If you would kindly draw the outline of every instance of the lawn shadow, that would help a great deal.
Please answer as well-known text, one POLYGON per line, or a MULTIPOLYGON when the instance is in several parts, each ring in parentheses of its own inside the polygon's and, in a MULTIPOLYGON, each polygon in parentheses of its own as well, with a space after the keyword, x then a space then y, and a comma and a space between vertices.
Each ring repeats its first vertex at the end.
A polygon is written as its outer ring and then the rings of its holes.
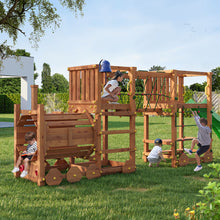
POLYGON ((14 122, 14 119, 12 118, 8 118, 0 117, 0 122, 14 122))
POLYGON ((0 128, 0 139, 2 137, 6 138, 7 137, 12 137, 13 139, 14 129, 13 127, 8 127, 10 128, 0 128))
MULTIPOLYGON (((124 122, 120 121, 116 122, 118 121, 110 121, 108 122, 109 124, 109 128, 113 128, 124 127, 129 127, 129 122, 124 122)), ((140 126, 144 126, 144 123, 142 122, 137 122, 135 123, 136 127, 140 126)), ((159 123, 149 123, 149 125, 160 125, 165 124, 167 123, 159 122, 161 123, 157 122, 159 123)))

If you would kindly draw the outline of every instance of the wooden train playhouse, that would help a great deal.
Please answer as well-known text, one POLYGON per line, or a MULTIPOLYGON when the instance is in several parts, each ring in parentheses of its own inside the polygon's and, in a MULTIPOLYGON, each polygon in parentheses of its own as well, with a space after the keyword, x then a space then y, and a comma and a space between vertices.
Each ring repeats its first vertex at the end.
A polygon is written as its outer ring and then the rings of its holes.
MULTIPOLYGON (((171 118, 171 131, 172 135, 170 139, 163 140, 163 144, 170 145, 171 149, 164 152, 166 158, 171 158, 173 167, 186 165, 190 162, 194 162, 183 153, 184 147, 184 141, 193 139, 184 135, 184 125, 183 108, 207 108, 207 113, 208 125, 211 126, 211 73, 170 70, 166 70, 162 72, 137 71, 136 67, 111 66, 112 73, 99 72, 99 64, 73 67, 68 68, 69 74, 69 90, 68 113, 59 112, 45 113, 43 105, 37 103, 37 86, 32 86, 32 110, 20 110, 20 104, 14 105, 14 161, 16 162, 20 152, 26 148, 24 138, 24 134, 29 131, 34 131, 37 135, 38 150, 35 156, 31 160, 28 174, 25 178, 37 183, 40 186, 47 184, 50 185, 59 185, 65 177, 70 183, 80 181, 82 177, 90 179, 97 178, 104 175, 116 173, 130 173, 136 171, 135 158, 135 135, 136 131, 135 124, 135 119, 137 112, 142 112, 144 116, 144 147, 143 158, 146 163, 146 156, 150 153, 149 143, 153 143, 153 140, 149 140, 149 115, 169 115, 171 118), (112 104, 101 100, 101 92, 103 87, 106 83, 108 78, 112 76, 118 70, 125 73, 123 77, 129 79, 128 94, 128 103, 112 104), (184 77, 195 76, 201 76, 207 75, 207 104, 186 104, 183 100, 183 87, 184 77), (128 129, 124 130, 115 130, 109 129, 109 116, 128 117, 129 123, 128 129), (109 135, 115 135, 118 139, 120 134, 128 135, 128 146, 124 147, 119 146, 109 147, 109 135), (140 94, 135 92, 135 80, 142 79, 145 86, 145 92, 140 94), (124 162, 111 155, 124 154, 128 157, 124 162), (176 122, 176 114, 178 110, 179 116, 179 126, 176 122), (169 114, 163 109, 172 109, 169 114), (179 128, 179 137, 177 137, 177 128, 179 128), (179 141, 179 149, 176 148, 179 141)), ((209 151, 204 157, 204 161, 212 161, 212 152, 209 151)), ((19 177, 19 173, 15 173, 14 176, 19 177)))
MULTIPOLYGON (((25 178, 37 183, 40 186, 47 184, 50 185, 59 185, 65 177, 70 182, 75 182, 80 181, 83 176, 89 179, 97 178, 103 175, 118 173, 130 173, 136 171, 135 162, 135 116, 135 100, 132 98, 135 93, 135 84, 134 73, 137 68, 127 67, 111 66, 113 72, 118 70, 127 72, 127 76, 131 82, 130 91, 130 100, 129 104, 110 104, 101 100, 101 94, 102 86, 106 81, 106 73, 99 73, 99 65, 87 65, 89 66, 73 67, 69 68, 69 81, 70 85, 69 96, 69 103, 68 113, 45 113, 43 105, 37 103, 37 86, 32 86, 32 108, 30 111, 24 110, 20 110, 20 104, 14 105, 14 161, 17 161, 20 152, 26 148, 24 138, 24 134, 28 131, 34 131, 37 135, 38 150, 35 157, 31 160, 28 174, 25 178), (129 118, 129 126, 127 130, 108 130, 108 124, 109 116, 120 116, 129 118), (128 147, 115 146, 109 150, 108 139, 108 135, 117 135, 120 134, 127 134, 129 142, 128 147), (121 153, 127 153, 128 157, 125 161, 120 161, 109 159, 111 155, 119 154, 121 153), (51 165, 50 160, 55 160, 55 163, 51 165), (111 111, 115 108, 115 112, 111 111), (77 161, 80 157, 81 161, 77 161), (69 158, 68 163, 66 158, 69 158)), ((19 172, 14 175, 19 178, 19 172)))

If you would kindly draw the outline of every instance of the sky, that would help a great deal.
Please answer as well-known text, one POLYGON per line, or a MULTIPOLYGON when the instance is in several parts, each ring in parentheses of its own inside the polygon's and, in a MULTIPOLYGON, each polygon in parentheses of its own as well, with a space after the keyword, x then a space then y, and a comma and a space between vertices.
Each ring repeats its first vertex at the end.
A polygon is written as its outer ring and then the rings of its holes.
MULTIPOLYGON (((41 38, 38 49, 33 48, 27 37, 20 34, 18 40, 14 49, 24 49, 32 54, 39 76, 35 83, 41 86, 41 74, 43 63, 49 64, 51 68, 51 75, 59 73, 69 79, 68 67, 93 64, 98 64, 101 59, 108 60, 113 66, 134 66, 141 70, 148 70, 154 65, 158 65, 170 69, 200 71, 210 71, 220 65, 219 53, 220 49, 220 0, 104 0, 87 0, 83 10, 84 16, 79 15, 75 17, 70 10, 63 8, 54 0, 62 20, 60 28, 53 33, 49 28, 46 32, 46 35, 41 38)), ((206 77, 191 77, 185 79, 185 85, 190 85, 197 82, 202 83, 206 81, 206 77)), ((24 27, 26 32, 30 31, 28 27, 24 27)))

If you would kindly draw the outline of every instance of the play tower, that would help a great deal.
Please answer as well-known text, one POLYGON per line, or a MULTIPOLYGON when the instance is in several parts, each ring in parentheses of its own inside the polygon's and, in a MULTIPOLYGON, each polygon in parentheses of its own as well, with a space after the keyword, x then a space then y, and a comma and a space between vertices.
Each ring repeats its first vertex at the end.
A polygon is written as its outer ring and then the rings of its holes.
MULTIPOLYGON (((145 162, 147 161, 146 156, 150 154, 149 143, 154 143, 154 140, 149 140, 149 115, 158 115, 169 116, 171 119, 171 137, 168 139, 163 139, 163 145, 170 145, 170 150, 164 150, 163 153, 165 158, 171 158, 172 162, 172 167, 180 166, 184 166, 190 163, 196 163, 195 158, 189 158, 184 152, 184 141, 191 141, 194 137, 186 137, 184 134, 184 129, 187 125, 184 124, 184 110, 189 108, 203 110, 206 114, 208 122, 208 126, 212 128, 212 115, 211 111, 212 107, 212 72, 179 71, 181 70, 164 70, 160 72, 154 72, 140 71, 136 72, 135 77, 144 80, 145 89, 144 93, 136 95, 144 96, 143 107, 142 109, 137 109, 137 111, 143 112, 144 118, 144 148, 143 157, 145 162), (207 76, 206 96, 207 94, 207 103, 200 103, 192 104, 184 103, 184 77, 192 77, 194 76, 207 76), (179 117, 176 117, 178 113, 179 117), (178 132, 180 134, 177 136, 178 132)), ((212 152, 210 147, 209 151, 201 158, 203 162, 208 162, 212 161, 212 152)))

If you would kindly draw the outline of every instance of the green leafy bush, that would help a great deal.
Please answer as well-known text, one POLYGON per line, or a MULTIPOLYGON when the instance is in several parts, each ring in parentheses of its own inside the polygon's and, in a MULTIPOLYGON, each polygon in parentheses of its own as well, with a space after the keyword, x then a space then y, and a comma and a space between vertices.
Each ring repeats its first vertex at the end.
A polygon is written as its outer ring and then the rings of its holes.
MULTIPOLYGON (((0 95, 0 104, 1 108, 0 109, 0 113, 13 113, 14 111, 14 104, 19 104, 20 102, 20 93, 12 93, 8 94, 0 95)), ((68 107, 68 105, 69 93, 56 93, 55 95, 57 100, 59 100, 59 109, 62 109, 62 111, 67 111, 68 107)), ((46 105, 47 104, 48 94, 38 92, 38 104, 42 104, 46 105)))
MULTIPOLYGON (((202 201, 198 203, 190 209, 189 207, 185 210, 185 214, 188 219, 194 220, 210 220, 219 220, 220 218, 220 183, 215 181, 211 182, 209 182, 203 189, 199 191, 201 198, 202 196, 202 201)), ((205 174, 204 177, 209 179, 212 178, 216 178, 220 179, 220 164, 214 164, 214 163, 207 165, 210 167, 215 169, 208 174, 205 174)), ((174 218, 176 219, 180 219, 180 215, 175 209, 174 211, 174 218)))

